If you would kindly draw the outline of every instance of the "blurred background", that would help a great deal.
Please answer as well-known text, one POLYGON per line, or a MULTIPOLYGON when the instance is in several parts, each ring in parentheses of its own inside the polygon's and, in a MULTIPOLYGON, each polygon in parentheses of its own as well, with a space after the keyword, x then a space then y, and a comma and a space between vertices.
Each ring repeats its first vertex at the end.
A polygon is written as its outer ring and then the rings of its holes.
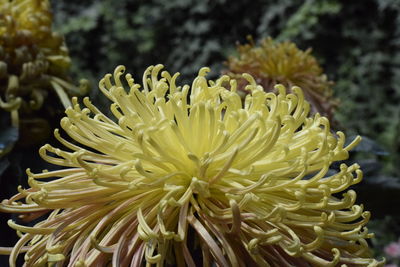
MULTIPOLYGON (((369 229, 376 234, 376 238, 371 241, 376 257, 386 256, 389 263, 399 263, 399 256, 388 249, 394 247, 400 236, 400 136, 400 0, 360 0, 356 1, 334 0, 279 1, 257 0, 250 1, 204 0, 200 1, 188 0, 85 0, 51 0, 54 22, 53 29, 64 36, 72 60, 71 75, 73 82, 85 77, 89 80, 92 88, 89 94, 105 111, 109 103, 100 98, 96 83, 107 73, 112 72, 117 65, 124 64, 135 79, 140 79, 147 66, 162 63, 170 73, 181 72, 178 83, 183 84, 192 80, 203 65, 211 67, 210 77, 214 78, 226 69, 228 56, 237 56, 236 45, 248 43, 247 36, 251 35, 256 43, 270 36, 277 41, 291 41, 303 50, 312 47, 312 54, 322 67, 329 80, 333 81, 333 95, 338 101, 334 116, 336 130, 344 131, 349 140, 360 134, 364 139, 351 155, 349 161, 357 161, 362 167, 365 178, 360 185, 354 186, 358 194, 358 203, 364 203, 364 207, 373 213, 369 229)), ((29 146, 16 146, 9 154, 1 159, 0 168, 1 198, 8 198, 15 193, 18 184, 25 184, 25 169, 30 166, 35 172, 49 167, 38 157, 37 150, 43 143, 29 146)), ((15 242, 14 231, 7 228, 6 221, 9 216, 2 214, 0 228, 2 245, 11 245, 15 242)), ((0 142, 4 144, 17 141, 7 132, 0 133, 0 142)), ((51 127, 58 127, 60 115, 51 122, 51 127)))

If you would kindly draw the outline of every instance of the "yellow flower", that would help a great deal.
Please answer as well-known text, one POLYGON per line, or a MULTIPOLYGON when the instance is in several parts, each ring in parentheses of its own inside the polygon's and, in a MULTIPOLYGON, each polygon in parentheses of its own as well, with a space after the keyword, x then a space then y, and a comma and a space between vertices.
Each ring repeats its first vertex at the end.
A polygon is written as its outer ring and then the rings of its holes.
MULTIPOLYGON (((58 96, 65 107, 70 105, 69 95, 82 95, 84 88, 77 88, 69 82, 67 74, 70 64, 70 59, 64 43, 63 37, 51 30, 52 19, 48 0, 0 0, 0 108, 10 112, 12 125, 16 127, 20 127, 20 114, 23 112, 22 123, 32 124, 31 121, 37 121, 41 119, 37 114, 31 115, 41 109, 50 92, 58 96)), ((39 124, 45 123, 42 118, 39 124)))
MULTIPOLYGON (((245 72, 251 74, 259 84, 263 86, 266 91, 274 91, 275 84, 282 84, 289 88, 296 86, 302 87, 306 100, 310 102, 311 106, 311 113, 318 113, 327 117, 331 122, 332 118, 332 113, 337 104, 332 96, 331 81, 328 81, 326 76, 316 60, 311 54, 311 48, 305 51, 299 50, 294 43, 288 41, 280 43, 276 42, 270 38, 262 40, 260 46, 255 46, 254 41, 249 37, 250 44, 240 45, 237 47, 238 57, 230 57, 226 63, 228 68, 227 74, 234 78, 240 78, 241 74, 245 72)), ((239 89, 244 89, 245 81, 239 84, 239 89)))
POLYGON ((243 103, 236 90, 236 80, 223 76, 215 81, 207 81, 205 76, 209 68, 202 68, 191 86, 178 87, 175 83, 178 73, 172 76, 158 65, 145 70, 142 89, 129 73, 121 80, 125 68, 121 65, 115 69, 114 75, 108 74, 99 82, 99 88, 113 103, 110 108, 116 120, 106 117, 85 97, 83 109, 73 98, 73 106, 66 110, 67 117, 61 120, 61 126, 74 142, 66 141, 56 129, 55 136, 68 150, 62 150, 47 144, 40 149, 40 154, 47 162, 64 167, 57 170, 34 174, 27 170, 30 189, 19 188, 19 193, 0 204, 0 211, 23 214, 22 219, 28 221, 48 213, 48 217, 32 227, 24 226, 10 220, 8 225, 21 233, 20 241, 12 248, 0 248, 1 254, 11 253, 9 266, 13 266, 18 253, 25 252, 25 261, 28 266, 40 266, 47 262, 73 266, 130 266, 139 266, 144 262, 157 265, 192 266, 201 261, 208 267, 214 262, 220 266, 296 266, 320 265, 331 266, 344 265, 376 266, 380 264, 370 256, 366 239, 372 237, 365 226, 371 214, 355 203, 356 193, 352 190, 339 194, 363 178, 357 164, 349 166, 342 164, 337 174, 327 175, 330 163, 347 159, 349 150, 358 142, 359 138, 346 147, 344 133, 331 134, 328 120, 318 115, 308 118, 309 105, 304 99, 300 88, 292 87, 293 94, 287 94, 283 85, 276 85, 279 94, 265 92, 249 74, 243 74, 250 92, 243 103), (124 84, 129 84, 129 93, 124 90, 124 84), (229 90, 224 85, 230 83, 229 90))

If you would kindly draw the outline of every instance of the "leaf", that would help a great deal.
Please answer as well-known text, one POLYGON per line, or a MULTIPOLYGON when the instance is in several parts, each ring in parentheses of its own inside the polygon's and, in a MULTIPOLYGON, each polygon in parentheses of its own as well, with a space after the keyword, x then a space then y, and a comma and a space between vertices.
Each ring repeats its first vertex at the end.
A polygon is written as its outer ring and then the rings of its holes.
POLYGON ((16 127, 8 127, 1 131, 0 132, 0 156, 5 154, 9 152, 12 148, 15 143, 18 139, 19 135, 18 130, 16 127))
POLYGON ((382 167, 382 163, 375 159, 357 159, 357 163, 361 166, 361 170, 362 170, 365 176, 371 176, 376 175, 381 171, 382 167))
POLYGON ((0 180, 1 182, 2 175, 5 170, 9 167, 10 163, 8 159, 9 158, 4 158, 0 159, 0 180))
MULTIPOLYGON (((362 138, 361 142, 351 151, 356 152, 364 152, 371 153, 375 155, 384 156, 388 155, 388 153, 382 146, 372 139, 368 137, 364 136, 361 136, 362 138)), ((346 139, 351 141, 355 139, 357 137, 355 136, 351 136, 346 139)))

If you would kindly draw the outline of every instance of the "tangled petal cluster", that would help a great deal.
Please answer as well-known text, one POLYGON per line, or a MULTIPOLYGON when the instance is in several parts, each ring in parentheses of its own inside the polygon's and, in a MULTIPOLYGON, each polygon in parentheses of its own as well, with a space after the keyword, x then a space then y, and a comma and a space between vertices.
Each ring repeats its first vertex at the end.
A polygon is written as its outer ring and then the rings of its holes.
POLYGON ((49 91, 54 91, 66 108, 70 104, 69 95, 82 95, 84 88, 77 88, 69 82, 67 74, 70 63, 70 59, 62 37, 51 30, 52 20, 48 0, 0 0, 0 108, 11 113, 12 126, 19 127, 21 122, 32 126, 31 120, 41 125, 47 122, 32 113, 41 109, 45 100, 48 96, 49 91), (20 122, 20 113, 25 113, 20 122))
POLYGON ((357 164, 349 166, 342 164, 337 174, 327 175, 330 163, 346 159, 349 151, 357 142, 358 138, 346 147, 344 133, 331 134, 328 120, 318 115, 308 118, 309 107, 300 88, 294 86, 292 94, 287 94, 284 85, 275 86, 279 94, 265 92, 248 73, 242 76, 249 82, 246 87, 250 92, 243 102, 237 91, 237 81, 226 76, 210 82, 205 78, 208 68, 201 69, 191 86, 177 87, 175 83, 178 73, 172 76, 159 65, 149 67, 144 73, 142 89, 128 73, 123 80, 124 67, 120 66, 115 69, 114 75, 108 74, 99 83, 100 90, 112 101, 111 110, 115 120, 106 117, 86 97, 82 108, 74 98, 72 107, 66 110, 67 117, 61 120, 61 126, 73 142, 66 140, 57 129, 54 135, 68 150, 62 150, 46 144, 39 152, 45 160, 62 168, 35 174, 27 170, 30 189, 19 188, 19 193, 0 204, 1 212, 20 213, 22 220, 27 221, 49 214, 32 227, 21 225, 10 219, 9 226, 20 232, 20 239, 13 248, 0 248, 2 254, 10 253, 10 266, 14 266, 18 254, 25 251, 25 266, 41 266, 47 262, 57 266, 138 266, 155 264, 159 266, 233 266, 357 266, 376 266, 381 263, 371 258, 366 239, 372 237, 365 226, 371 214, 355 203, 356 193, 352 190, 340 193, 363 178, 357 164))
MULTIPOLYGON (((337 106, 337 101, 333 99, 331 86, 332 82, 327 80, 326 76, 316 60, 311 54, 311 48, 304 51, 298 49, 296 45, 288 41, 280 43, 276 42, 270 38, 265 39, 261 41, 260 46, 255 46, 254 41, 249 37, 250 43, 237 46, 238 57, 229 57, 227 64, 228 69, 227 74, 234 78, 240 79, 241 73, 248 73, 252 75, 260 85, 262 85, 266 91, 274 91, 275 84, 282 84, 289 88, 296 86, 301 87, 306 98, 311 105, 311 110, 312 114, 319 113, 327 117, 332 122, 333 109, 337 106)), ((244 80, 239 84, 239 88, 243 90, 246 86, 244 80)))

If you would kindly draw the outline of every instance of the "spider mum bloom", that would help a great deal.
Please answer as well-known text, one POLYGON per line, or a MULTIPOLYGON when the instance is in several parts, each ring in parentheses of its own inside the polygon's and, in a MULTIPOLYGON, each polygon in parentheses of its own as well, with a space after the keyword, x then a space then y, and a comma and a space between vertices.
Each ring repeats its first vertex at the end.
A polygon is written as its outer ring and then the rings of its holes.
POLYGON ((62 266, 105 266, 110 263, 114 266, 152 266, 196 266, 196 264, 226 266, 299 266, 322 265, 375 266, 380 263, 370 257, 366 239, 372 237, 365 226, 371 214, 355 203, 356 195, 353 190, 340 193, 363 178, 357 164, 349 166, 342 164, 339 171, 331 176, 327 175, 330 163, 348 158, 348 150, 358 143, 358 138, 346 147, 344 133, 331 134, 327 118, 318 115, 308 118, 309 105, 304 99, 300 88, 292 87, 293 94, 286 94, 285 86, 277 85, 278 94, 265 92, 249 74, 243 74, 250 92, 243 103, 237 91, 236 80, 224 75, 216 81, 206 81, 207 68, 201 69, 191 86, 178 87, 175 83, 178 73, 172 76, 158 65, 145 70, 142 89, 128 73, 123 80, 124 67, 120 66, 115 69, 114 75, 108 74, 99 83, 100 90, 112 101, 111 110, 116 120, 106 117, 85 97, 83 109, 74 98, 72 107, 66 110, 67 117, 61 121, 61 126, 74 142, 66 141, 56 129, 55 136, 69 150, 63 150, 47 145, 40 149, 40 154, 46 161, 65 168, 35 174, 28 170, 30 189, 19 188, 19 193, 0 205, 1 212, 22 213, 22 219, 28 221, 48 213, 47 217, 32 227, 24 226, 10 220, 8 225, 21 233, 20 239, 12 249, 2 248, 0 252, 11 253, 9 265, 13 266, 18 254, 25 251, 25 266, 38 266, 47 262, 62 266), (124 89, 128 84, 129 92, 124 89))
MULTIPOLYGON (((63 37, 51 30, 52 18, 48 0, 0 0, 0 108, 11 113, 11 122, 13 126, 18 127, 22 124, 22 128, 26 129, 31 128, 32 124, 37 125, 36 130, 26 134, 31 139, 46 135, 39 130, 49 128, 47 121, 38 113, 46 99, 51 91, 60 99, 65 108, 70 105, 70 95, 80 95, 84 93, 85 81, 82 85, 82 88, 78 88, 69 82, 68 73, 70 62, 67 49, 64 43, 63 37)), ((48 105, 43 106, 48 110, 48 105)), ((43 113, 51 113, 47 110, 43 113)))
POLYGON ((249 37, 249 43, 237 46, 238 57, 229 57, 226 63, 228 68, 227 74, 242 81, 239 85, 239 89, 245 90, 246 81, 240 78, 242 73, 248 73, 252 75, 260 85, 262 85, 266 91, 274 91, 275 84, 283 84, 289 89, 295 86, 301 87, 307 100, 311 105, 311 110, 312 114, 319 113, 327 117, 332 122, 333 109, 337 106, 337 101, 333 100, 331 86, 333 83, 327 80, 326 76, 316 60, 311 54, 311 48, 305 51, 299 50, 294 43, 288 41, 280 43, 276 42, 270 38, 263 39, 259 46, 255 46, 253 39, 249 37))

